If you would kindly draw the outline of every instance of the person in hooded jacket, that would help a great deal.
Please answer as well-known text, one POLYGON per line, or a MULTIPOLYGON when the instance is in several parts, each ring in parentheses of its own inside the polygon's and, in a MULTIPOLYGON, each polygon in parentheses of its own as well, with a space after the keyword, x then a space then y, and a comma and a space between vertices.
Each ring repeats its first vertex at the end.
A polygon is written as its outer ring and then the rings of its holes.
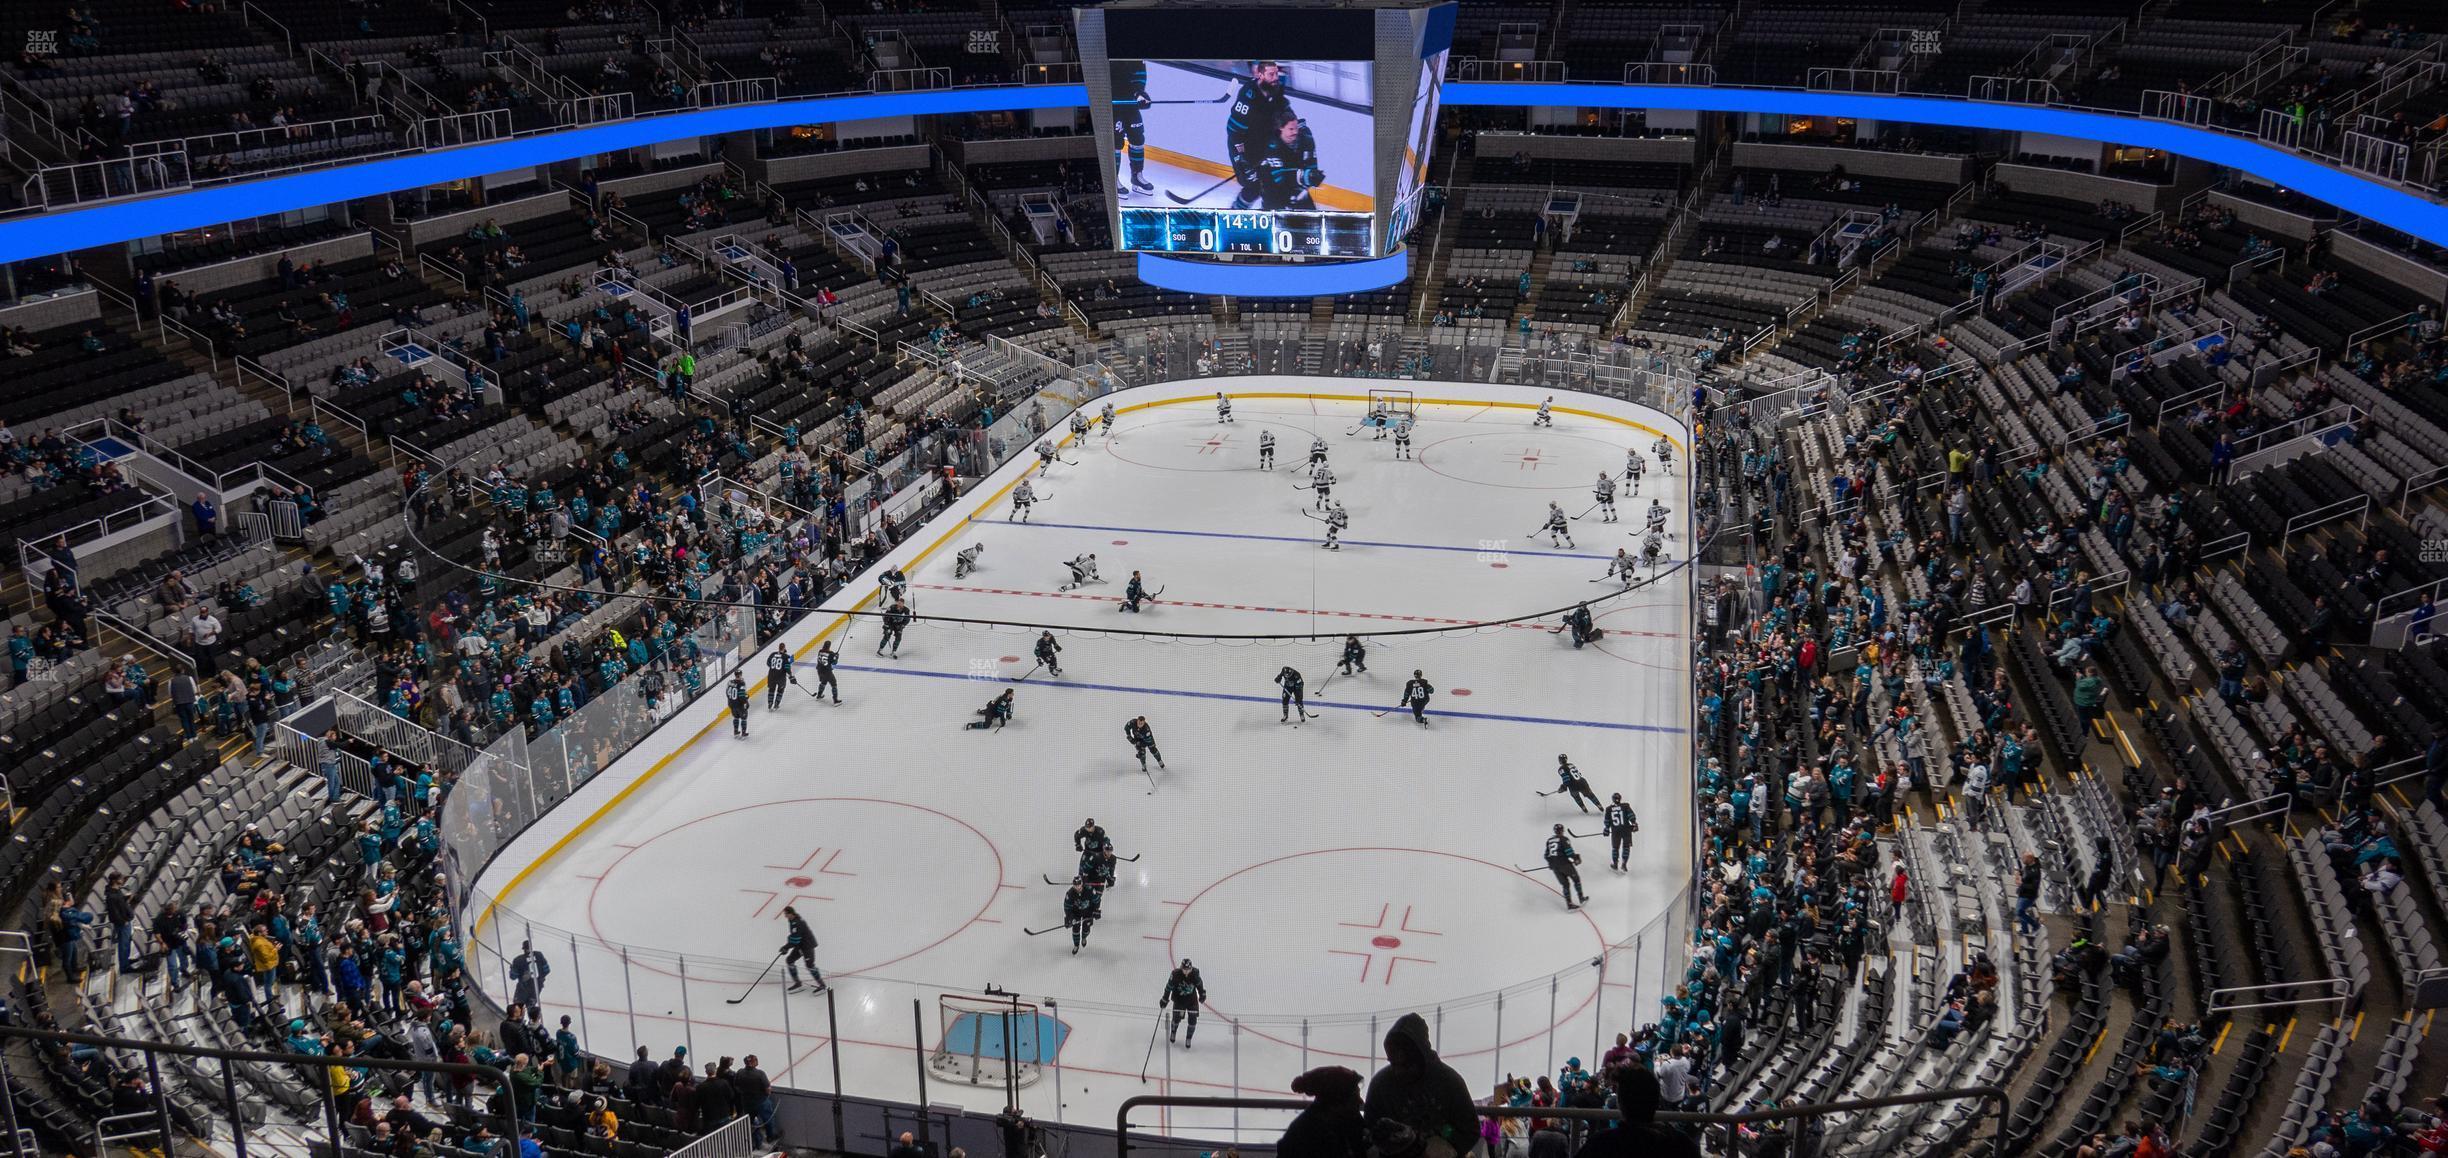
POLYGON ((1459 1074, 1439 1059, 1430 1042, 1428 1023, 1416 1013, 1406 1013, 1393 1024, 1385 1038, 1387 1063, 1368 1082, 1364 1111, 1381 1158, 1453 1158, 1470 1153, 1479 1140, 1477 1117, 1468 1087, 1459 1074))
POLYGON ((1299 1075, 1291 1084, 1292 1092, 1314 1099, 1309 1107, 1301 1111, 1278 1141, 1277 1158, 1366 1158, 1369 1148, 1368 1124, 1361 1112, 1361 1075, 1345 1067, 1326 1065, 1299 1075))

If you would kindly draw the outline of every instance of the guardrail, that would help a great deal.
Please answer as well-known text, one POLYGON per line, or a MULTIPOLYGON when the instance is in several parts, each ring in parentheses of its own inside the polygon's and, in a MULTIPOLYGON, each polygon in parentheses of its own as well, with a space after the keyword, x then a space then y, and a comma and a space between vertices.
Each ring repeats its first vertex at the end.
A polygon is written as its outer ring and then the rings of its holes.
POLYGON ((953 87, 950 69, 937 67, 877 69, 868 76, 873 90, 878 93, 939 90, 953 87))
POLYGON ((2205 1016, 2246 1010, 2310 1004, 2350 1003, 2354 997, 2353 983, 2348 978, 2325 978, 2213 989, 2207 997, 2203 1012, 2205 1016), (2303 988, 2326 989, 2330 991, 2327 995, 2288 997, 2267 1001, 2243 1003, 2225 1003, 2222 995, 2247 995, 2270 991, 2292 991, 2303 988))

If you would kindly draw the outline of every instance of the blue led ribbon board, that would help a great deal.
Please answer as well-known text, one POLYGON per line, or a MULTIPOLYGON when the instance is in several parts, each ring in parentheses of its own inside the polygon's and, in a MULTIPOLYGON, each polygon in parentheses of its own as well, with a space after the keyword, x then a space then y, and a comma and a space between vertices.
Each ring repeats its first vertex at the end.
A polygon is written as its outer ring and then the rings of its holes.
POLYGON ((1355 261, 1292 263, 1271 260, 1231 263, 1175 259, 1145 252, 1139 253, 1138 276, 1143 282, 1159 288, 1191 293, 1245 297, 1284 297, 1307 298, 1369 291, 1400 283, 1408 276, 1408 250, 1383 258, 1355 261))
MULTIPOLYGON (((207 188, 0 221, 0 261, 14 261, 552 163, 683 138, 814 123, 930 114, 1082 107, 1088 99, 1083 85, 1044 85, 839 96, 694 110, 207 188)), ((1842 117, 2039 133, 2156 149, 2243 170, 2434 244, 2448 245, 2448 208, 2388 184, 2236 135, 2146 117, 1935 97, 1888 96, 1760 89, 1603 84, 1449 83, 1442 98, 1447 106, 1646 108, 1842 117)), ((1167 288, 1192 289, 1186 278, 1207 278, 1215 266, 1175 274, 1142 260, 1142 277, 1167 288)), ((1326 266, 1249 266, 1285 276, 1289 283, 1324 284, 1326 266)), ((1356 268, 1377 263, 1347 263, 1341 276, 1363 281, 1356 268)), ((1194 291, 1258 295, 1262 290, 1198 288, 1194 291)), ((1354 290, 1272 290, 1275 296, 1354 290)))

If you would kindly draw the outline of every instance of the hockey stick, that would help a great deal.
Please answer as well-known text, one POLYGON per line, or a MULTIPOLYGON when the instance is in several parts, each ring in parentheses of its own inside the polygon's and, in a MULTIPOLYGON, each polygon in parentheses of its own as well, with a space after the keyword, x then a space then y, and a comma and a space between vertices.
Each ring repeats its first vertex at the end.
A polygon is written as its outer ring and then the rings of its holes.
POLYGON ((1024 934, 1032 937, 1067 928, 1069 924, 1060 924, 1044 929, 1023 929, 1024 934))
POLYGON ((1156 793, 1156 781, 1151 770, 1150 772, 1143 762, 1142 767, 1143 774, 1147 777, 1150 787, 1147 794, 1152 795, 1156 793))
POLYGON ((1186 206, 1236 180, 1238 175, 1230 175, 1199 192, 1186 197, 1169 189, 1165 191, 1165 195, 1177 204, 1186 206))
POLYGON ((1152 1061, 1152 1053, 1157 1031, 1162 1025, 1165 1018, 1166 1008, 1160 1004, 1158 1016, 1151 1025, 1151 1034, 1146 1053, 1143 1059, 1143 1065, 1140 1079, 1144 1085, 1147 1080, 1148 1069, 1152 1061))
POLYGON ((1040 661, 1021 676, 1008 681, 1014 683, 1025 682, 1038 668, 1043 666, 1043 662, 1040 661))
POLYGON ((1599 505, 1594 503, 1592 507, 1577 515, 1571 516, 1574 521, 1578 521, 1585 518, 1591 513, 1597 509, 1599 505))
POLYGON ((786 946, 783 950, 779 950, 764 969, 744 992, 738 997, 726 1000, 727 1005, 736 1005, 744 1003, 753 992, 755 988, 765 980, 774 965, 779 963, 788 951, 786 946))
POLYGON ((1567 831, 1567 835, 1577 839, 1594 839, 1604 835, 1603 831, 1586 834, 1567 831))
MULTIPOLYGON (((1147 106, 1162 105, 1177 105, 1186 104, 1199 105, 1223 103, 1231 99, 1232 93, 1226 93, 1215 98, 1202 100, 1182 99, 1151 100, 1147 102, 1147 106)), ((1117 105, 1128 104, 1137 102, 1117 102, 1117 105)))
POLYGON ((1068 888, 1070 883, 1056 881, 1049 875, 1041 873, 1041 878, 1048 884, 1057 887, 1068 888))
POLYGON ((1315 489, 1313 485, 1297 483, 1297 481, 1291 485, 1297 490, 1308 491, 1315 489))
POLYGON ((1535 795, 1539 797, 1548 797, 1568 791, 1564 788, 1547 791, 1535 791, 1535 795))

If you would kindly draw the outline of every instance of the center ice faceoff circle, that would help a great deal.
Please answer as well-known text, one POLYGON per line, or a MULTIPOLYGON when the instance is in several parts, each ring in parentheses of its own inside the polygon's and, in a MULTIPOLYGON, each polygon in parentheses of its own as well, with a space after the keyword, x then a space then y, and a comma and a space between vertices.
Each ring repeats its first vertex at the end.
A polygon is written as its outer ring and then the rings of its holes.
POLYGON ((589 898, 588 918, 595 936, 609 942, 685 953, 692 947, 780 944, 782 908, 795 905, 817 928, 857 932, 834 940, 855 949, 857 959, 828 961, 828 968, 846 973, 876 970, 917 955, 962 931, 983 914, 1002 885, 1002 856, 984 834, 957 817, 918 805, 866 798, 819 798, 777 801, 715 813, 668 828, 630 849, 604 872, 589 898), (638 905, 635 897, 658 895, 677 879, 708 886, 675 905, 638 905), (909 905, 907 869, 912 861, 926 865, 926 887, 939 903, 909 905), (708 867, 690 860, 720 849, 720 879, 709 882, 708 867))
POLYGON ((1541 491, 1588 491, 1596 473, 1575 468, 1565 461, 1564 444, 1580 444, 1571 459, 1586 465, 1590 450, 1600 451, 1600 468, 1612 475, 1622 474, 1623 456, 1622 443, 1585 435, 1561 433, 1552 428, 1519 428, 1453 436, 1425 444, 1417 454, 1420 465, 1437 474, 1462 482, 1513 489, 1541 491))
MULTIPOLYGON (((1346 848, 1290 854, 1241 868, 1210 884, 1182 907, 1169 934, 1171 958, 1191 957, 1209 976, 1232 977, 1235 990, 1316 1016, 1429 1006, 1483 994, 1517 983, 1537 969, 1567 970, 1602 953, 1605 939, 1586 914, 1562 915, 1548 877, 1453 853, 1407 848, 1346 848)), ((1221 997, 1214 1002, 1221 1013, 1259 1013, 1221 997)))

